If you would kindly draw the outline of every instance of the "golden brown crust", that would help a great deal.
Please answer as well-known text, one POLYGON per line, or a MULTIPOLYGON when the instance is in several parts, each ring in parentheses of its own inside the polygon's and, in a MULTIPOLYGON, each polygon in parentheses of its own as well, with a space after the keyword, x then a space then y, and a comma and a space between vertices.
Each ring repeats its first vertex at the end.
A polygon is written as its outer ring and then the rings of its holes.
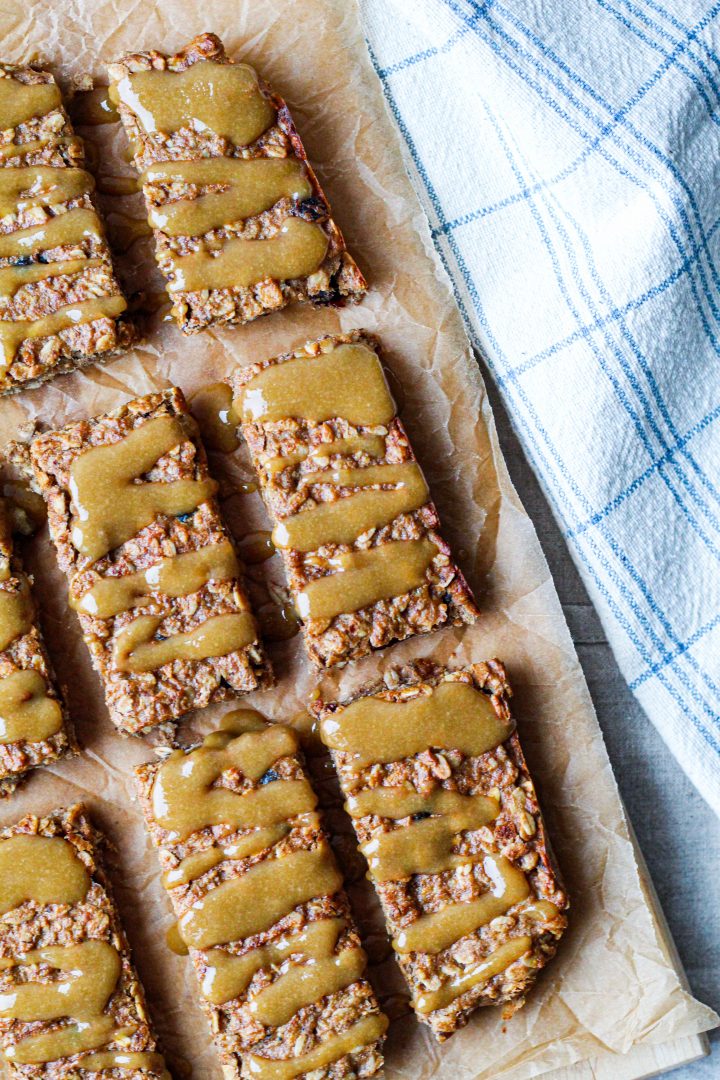
MULTIPOLYGON (((235 1080, 252 1074, 243 1070, 243 1056, 251 1053, 270 1058, 289 1058, 312 1050, 333 1034, 345 1030, 363 1018, 380 1012, 370 984, 362 977, 344 989, 303 1008, 279 1028, 264 1027, 254 1016, 249 1004, 251 995, 277 977, 278 972, 266 966, 256 974, 247 992, 219 1007, 201 997, 201 1003, 211 1025, 226 1078, 235 1080)), ((328 840, 315 812, 292 819, 290 833, 271 848, 267 848, 246 859, 225 861, 189 885, 180 885, 168 890, 177 918, 222 881, 244 875, 250 867, 267 859, 279 858, 293 851, 312 850, 328 840)), ((185 842, 174 842, 153 816, 152 788, 162 763, 153 761, 135 769, 143 814, 164 871, 175 870, 183 859, 209 847, 222 836, 223 845, 233 845, 244 833, 218 825, 192 833, 185 842)), ((300 931, 316 920, 341 916, 347 920, 337 948, 361 944, 344 890, 331 895, 320 896, 298 907, 263 933, 222 947, 236 956, 300 931)), ((319 1080, 351 1080, 374 1076, 382 1067, 381 1039, 311 1074, 319 1080)), ((289 780, 308 779, 300 756, 287 755, 271 766, 275 777, 289 780)), ((234 770, 222 777, 222 786, 247 794, 265 783, 265 777, 254 783, 234 770)), ((205 951, 191 948, 189 952, 201 986, 207 973, 208 963, 205 951)))
MULTIPOLYGON (((42 947, 76 945, 89 939, 110 942, 120 953, 122 966, 118 982, 105 1010, 120 1028, 132 1028, 132 1033, 108 1044, 108 1048, 124 1052, 156 1051, 157 1044, 150 1026, 144 992, 138 978, 105 871, 101 854, 105 841, 103 835, 93 826, 84 807, 79 804, 66 809, 59 809, 43 817, 27 816, 16 824, 0 830, 0 840, 23 834, 62 838, 72 845, 91 877, 91 886, 86 898, 76 904, 58 909, 58 905, 43 906, 34 901, 28 901, 0 918, 0 958, 12 958, 42 947)), ((82 1054, 41 1065, 7 1065, 11 1077, 26 1080, 64 1080, 71 1073, 80 1080, 102 1080, 112 1075, 112 1070, 90 1071, 77 1066, 82 1054)), ((0 1019, 0 1046, 5 1050, 26 1036, 48 1029, 53 1024, 0 1019)), ((127 1080, 150 1080, 158 1075, 143 1068, 122 1071, 127 1080)), ((0 970, 0 989, 5 993, 13 984, 12 969, 0 970)))
MULTIPOLYGON (((429 748, 416 756, 385 765, 372 765, 356 772, 350 767, 348 754, 331 751, 345 797, 366 789, 407 784, 424 793, 438 788, 470 795, 492 795, 500 800, 501 812, 488 826, 463 834, 463 851, 500 854, 525 873, 530 886, 530 896, 499 917, 437 954, 411 952, 397 957, 415 999, 460 976, 514 937, 529 936, 533 947, 505 971, 456 998, 449 1006, 421 1015, 441 1042, 465 1023, 479 1005, 504 1004, 506 1017, 522 1005, 538 971, 552 958, 567 924, 568 899, 553 861, 537 796, 516 732, 501 745, 479 757, 467 757, 457 750, 441 751, 429 748), (559 910, 556 914, 530 910, 537 900, 548 901, 559 910)), ((415 875, 403 880, 374 883, 393 938, 423 915, 441 910, 450 904, 470 902, 493 887, 480 861, 440 873, 415 875)), ((444 669, 430 661, 422 661, 406 669, 388 673, 385 683, 343 702, 313 702, 309 708, 321 721, 333 717, 357 699, 372 694, 387 701, 403 701, 447 681, 463 681, 488 695, 498 716, 509 720, 511 690, 503 665, 496 659, 456 671, 444 669)), ((369 815, 352 821, 361 844, 391 829, 390 820, 369 815)))
MULTIPOLYGON (((74 459, 92 447, 111 444, 151 419, 166 415, 178 418, 187 431, 187 441, 160 459, 146 476, 148 480, 207 479, 208 473, 206 455, 180 389, 174 388, 130 401, 114 413, 74 423, 60 430, 37 436, 29 446, 35 477, 48 504, 48 522, 61 567, 71 580, 71 589, 77 597, 90 587, 98 575, 127 574, 147 568, 163 557, 231 540, 215 498, 203 502, 192 515, 160 516, 134 537, 96 562, 80 555, 72 541, 70 470, 74 459)), ((78 613, 94 666, 103 680, 108 707, 114 722, 123 733, 132 734, 174 721, 187 712, 258 688, 271 680, 270 666, 258 641, 226 656, 201 660, 175 661, 149 673, 120 672, 113 658, 113 645, 118 633, 138 615, 133 609, 106 620, 78 613)), ((163 617, 157 633, 164 636, 189 631, 211 616, 238 612, 248 607, 242 585, 237 579, 208 582, 200 592, 184 597, 168 597, 158 593, 142 610, 163 617)))
MULTIPOLYGON (((31 321, 50 314, 67 305, 102 297, 121 296, 121 290, 114 273, 109 247, 104 237, 86 237, 77 244, 66 244, 29 256, 0 258, 0 266, 29 265, 40 262, 74 260, 83 256, 99 264, 79 271, 23 285, 12 297, 0 297, 2 320, 31 321)), ((0 394, 13 393, 38 384, 56 375, 123 352, 133 343, 134 329, 123 314, 117 317, 106 316, 90 322, 69 327, 49 336, 24 340, 7 369, 0 374, 0 394)), ((16 168, 34 165, 47 165, 57 168, 85 168, 83 142, 75 136, 70 119, 62 105, 46 115, 37 117, 0 133, 0 151, 9 151, 12 145, 19 147, 40 144, 36 150, 11 156, 0 156, 0 168, 16 168)), ((79 208, 98 211, 93 195, 85 194, 45 209, 37 207, 0 218, 0 234, 5 235, 39 224, 51 217, 79 208)), ((0 77, 22 83, 55 83, 52 74, 34 68, 0 65, 0 77)))
MULTIPOLYGON (((440 524, 435 505, 430 501, 416 511, 399 515, 390 524, 360 538, 354 545, 326 545, 320 552, 302 553, 292 549, 282 552, 292 594, 296 596, 311 582, 329 572, 329 560, 346 551, 366 549, 392 541, 428 538, 437 546, 437 556, 432 560, 423 586, 404 595, 380 601, 364 609, 328 620, 305 620, 303 628, 306 647, 314 664, 319 667, 341 665, 398 641, 445 626, 474 622, 479 613, 469 587, 440 531, 440 524)), ((261 466, 270 458, 285 456, 352 434, 356 429, 342 419, 315 425, 301 419, 290 418, 274 423, 246 423, 241 428, 258 474, 262 496, 275 522, 297 513, 316 495, 318 487, 302 483, 305 473, 318 471, 318 461, 307 461, 271 474, 261 466)), ((363 330, 347 334, 330 336, 310 342, 295 351, 236 370, 229 382, 237 396, 248 382, 265 369, 301 357, 311 359, 338 345, 360 344, 380 353, 379 339, 363 330)), ((375 459, 366 454, 328 456, 323 459, 328 472, 339 467, 405 463, 416 459, 401 420, 396 416, 384 432, 384 455, 375 459)), ((322 502, 341 497, 337 488, 322 492, 322 502)))
MULTIPOLYGON (((0 743, 0 798, 10 795, 32 769, 51 763, 78 750, 68 712, 56 686, 54 674, 37 620, 37 612, 33 603, 34 619, 30 630, 16 638, 0 655, 0 681, 18 671, 33 670, 39 673, 45 682, 47 697, 57 701, 62 711, 62 726, 58 732, 41 741, 20 741, 0 743)), ((0 582, 0 592, 16 592, 20 589, 31 589, 31 581, 24 572, 16 550, 5 509, 0 500, 0 568, 9 570, 9 577, 0 582)))
MULTIPOLYGON (((210 157, 266 158, 295 158, 304 163, 314 194, 300 203, 285 198, 265 213, 233 223, 199 237, 170 237, 160 230, 154 230, 157 262, 167 278, 172 274, 170 255, 182 255, 206 246, 216 249, 219 243, 234 236, 265 240, 277 234, 290 216, 319 223, 328 237, 328 251, 318 271, 307 278, 280 281, 269 279, 254 286, 175 293, 172 312, 184 333, 193 334, 213 324, 243 324, 297 301, 336 305, 360 299, 368 288, 362 274, 346 248, 343 236, 331 216, 330 206, 308 161, 306 152, 285 101, 260 80, 261 91, 277 112, 277 122, 249 147, 238 147, 211 132, 184 128, 170 136, 146 134, 133 112, 122 102, 117 106, 130 141, 137 149, 135 163, 140 172, 159 161, 198 160, 210 157)), ((127 53, 108 68, 113 83, 130 74, 154 68, 182 72, 201 60, 224 64, 232 63, 217 35, 202 33, 173 56, 157 52, 127 53)), ((146 184, 143 189, 149 210, 179 196, 178 184, 146 184)), ((197 196, 202 192, 196 187, 191 192, 187 183, 183 194, 197 196)))

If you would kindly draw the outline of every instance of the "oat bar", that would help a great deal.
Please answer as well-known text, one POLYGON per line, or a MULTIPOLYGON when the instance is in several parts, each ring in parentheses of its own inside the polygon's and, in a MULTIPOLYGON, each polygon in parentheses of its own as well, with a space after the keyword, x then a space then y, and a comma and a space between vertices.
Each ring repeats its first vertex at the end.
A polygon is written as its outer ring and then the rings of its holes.
POLYGON ((61 567, 69 579, 70 604, 77 611, 94 666, 102 678, 111 718, 123 733, 136 733, 175 720, 190 710, 256 689, 270 676, 242 584, 234 548, 215 499, 216 483, 209 478, 205 454, 181 391, 173 388, 131 401, 117 411, 37 436, 29 446, 35 478, 48 504, 49 527, 61 567))
POLYGON ((0 797, 11 794, 20 780, 32 769, 48 764, 73 751, 75 746, 66 711, 56 689, 42 634, 38 627, 30 580, 24 572, 14 546, 12 531, 12 511, 6 499, 0 499, 0 797))
POLYGON ((441 1042, 466 1023, 471 1012, 480 1005, 503 1004, 505 1017, 521 1007, 537 973, 554 954, 566 924, 567 899, 551 860, 539 806, 509 709, 510 690, 502 664, 495 660, 452 673, 429 663, 387 680, 387 687, 344 703, 316 702, 310 708, 320 719, 321 738, 331 750, 356 833, 384 911, 398 961, 409 984, 415 1011, 441 1042))
POLYGON ((232 380, 236 410, 259 478, 261 491, 276 525, 272 539, 282 553, 295 605, 301 618, 308 652, 318 668, 342 664, 412 635, 475 620, 477 612, 471 592, 440 533, 437 513, 388 389, 374 337, 359 331, 310 342, 295 352, 236 370, 232 380))
POLYGON ((243 709, 225 718, 223 730, 210 734, 199 747, 176 751, 165 760, 136 768, 144 814, 164 869, 163 880, 178 918, 178 930, 189 949, 227 1080, 242 1077, 276 1080, 312 1074, 313 1080, 375 1076, 382 1066, 381 1046, 387 1022, 364 975, 366 961, 342 885, 342 880, 316 810, 317 801, 303 767, 294 730, 279 724, 268 725, 258 713, 243 709))
POLYGON ((55 1080, 72 1076, 73 1080, 104 1080, 121 1075, 137 1080, 171 1080, 149 1024, 144 995, 129 954, 129 949, 98 853, 102 840, 81 805, 40 818, 31 816, 0 832, 0 1044, 10 1077, 19 1080, 55 1080))
POLYGON ((109 250, 93 199, 94 181, 84 169, 83 148, 63 107, 60 92, 51 74, 34 68, 0 65, 0 394, 9 393, 126 349, 132 338, 132 327, 124 320, 127 305, 113 271, 109 250))
POLYGON ((367 286, 330 214, 330 207, 311 168, 287 106, 245 63, 232 63, 216 35, 204 33, 172 57, 157 52, 129 53, 110 66, 111 92, 134 150, 156 243, 156 261, 167 280, 173 314, 184 333, 191 334, 218 323, 243 324, 295 301, 334 305, 361 297, 367 286))

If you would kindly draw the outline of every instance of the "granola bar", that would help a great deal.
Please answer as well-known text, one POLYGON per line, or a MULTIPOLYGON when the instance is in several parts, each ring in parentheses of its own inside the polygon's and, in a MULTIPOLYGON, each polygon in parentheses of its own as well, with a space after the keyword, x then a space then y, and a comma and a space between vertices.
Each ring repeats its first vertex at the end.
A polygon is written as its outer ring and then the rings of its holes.
POLYGON ((101 358, 106 358, 126 349, 132 340, 132 327, 124 320, 127 305, 113 271, 108 244, 93 200, 94 180, 84 169, 83 148, 63 107, 60 92, 51 74, 34 68, 0 65, 0 394, 11 393, 101 358))
POLYGON ((42 635, 38 627, 29 579, 23 570, 13 542, 11 507, 3 497, 0 501, 0 797, 11 794, 25 775, 34 768, 51 763, 76 749, 67 713, 57 691, 42 635))
POLYGON ((286 105, 247 64, 231 62, 218 36, 204 32, 172 57, 158 52, 128 53, 109 67, 111 93, 133 147, 156 244, 156 260, 168 282, 173 314, 184 333, 191 334, 218 323, 243 324, 295 301, 332 305, 360 298, 367 288, 363 276, 348 253, 286 105))
POLYGON ((370 334, 358 331, 308 343, 294 352, 236 370, 232 378, 235 406, 259 479, 262 495, 276 524, 272 539, 282 553, 295 605, 302 620, 306 646, 313 662, 320 668, 343 664, 399 640, 445 626, 473 622, 478 614, 471 592, 439 531, 438 516, 389 391, 378 354, 379 344, 370 334))
POLYGON ((315 702, 310 708, 320 719, 320 734, 331 751, 358 840, 386 916, 397 958, 410 987, 414 1009, 441 1042, 466 1023, 471 1012, 480 1005, 503 1004, 506 1018, 522 1005, 538 971, 551 959, 566 925, 567 898, 551 860, 535 789, 511 717, 508 701, 511 692, 502 663, 494 660, 451 672, 426 662, 388 681, 388 686, 345 703, 315 702))
POLYGON ((190 952, 227 1080, 244 1077, 281 1079, 312 1074, 313 1080, 345 1080, 376 1075, 382 1067, 381 1047, 387 1022, 364 975, 366 961, 339 873, 316 809, 317 800, 304 771, 296 732, 280 724, 268 725, 258 713, 243 709, 225 718, 223 729, 208 736, 202 745, 136 768, 143 811, 164 870, 163 880, 178 918, 178 929, 190 952))
POLYGON ((171 1080, 149 1024, 145 1000, 100 859, 101 834, 93 827, 83 807, 79 805, 41 817, 29 816, 0 833, 0 1046, 11 1078, 26 1080, 101 1080, 121 1074, 129 1080, 171 1080))
POLYGON ((93 663, 102 678, 111 718, 124 734, 136 733, 176 720, 186 712, 257 688, 270 676, 241 580, 238 560, 215 498, 217 484, 209 478, 205 453, 180 389, 172 388, 128 402, 120 410, 37 436, 30 444, 30 457, 37 482, 47 502, 49 526, 61 567, 69 579, 70 605, 77 610, 93 663))

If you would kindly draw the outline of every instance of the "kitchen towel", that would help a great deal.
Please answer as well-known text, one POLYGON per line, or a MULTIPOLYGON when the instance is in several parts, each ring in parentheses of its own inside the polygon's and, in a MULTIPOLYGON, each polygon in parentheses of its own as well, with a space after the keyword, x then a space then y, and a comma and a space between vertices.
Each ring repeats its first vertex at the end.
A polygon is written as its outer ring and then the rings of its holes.
POLYGON ((684 0, 360 0, 372 60, 403 140, 409 171, 429 218, 432 237, 450 277, 468 329, 497 385, 549 499, 630 687, 698 790, 720 815, 720 71, 720 5, 684 0))

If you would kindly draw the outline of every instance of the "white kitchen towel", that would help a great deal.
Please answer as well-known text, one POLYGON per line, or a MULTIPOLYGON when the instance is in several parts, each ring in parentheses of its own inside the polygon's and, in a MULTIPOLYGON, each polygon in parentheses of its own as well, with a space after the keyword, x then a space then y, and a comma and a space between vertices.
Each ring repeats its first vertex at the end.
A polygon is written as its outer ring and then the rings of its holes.
POLYGON ((698 790, 720 815, 720 91, 720 3, 681 0, 360 0, 371 55, 406 148, 409 171, 427 212, 434 241, 453 283, 460 307, 550 500, 628 683, 698 790))

